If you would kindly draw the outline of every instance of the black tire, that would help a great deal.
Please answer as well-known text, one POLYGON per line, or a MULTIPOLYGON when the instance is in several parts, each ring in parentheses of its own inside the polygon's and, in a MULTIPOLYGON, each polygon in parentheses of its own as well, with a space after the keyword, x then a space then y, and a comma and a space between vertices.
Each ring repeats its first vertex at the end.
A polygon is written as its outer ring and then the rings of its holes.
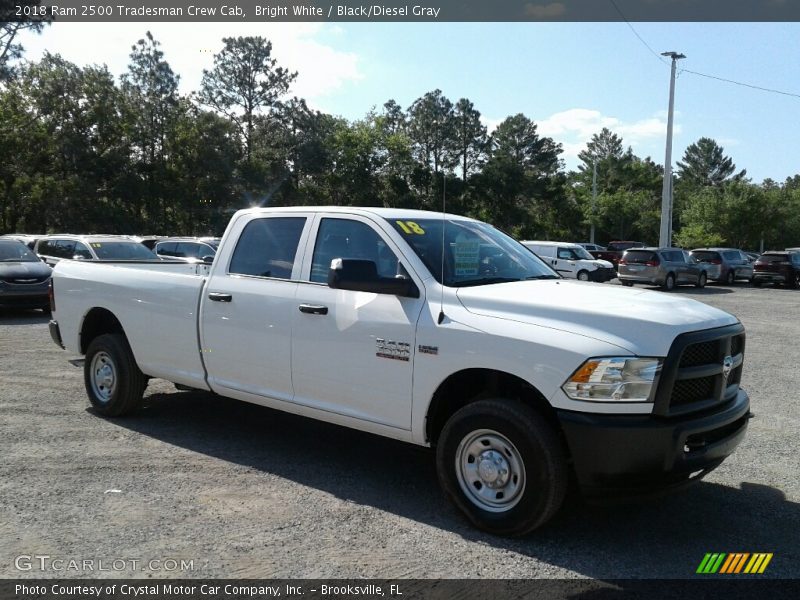
POLYGON ((114 417, 124 416, 137 410, 141 405, 143 394, 147 384, 147 377, 139 370, 127 340, 122 334, 104 334, 94 339, 88 347, 84 364, 84 379, 86 391, 92 405, 97 412, 105 416, 114 417))
MULTIPOLYGON (((539 527, 549 520, 561 507, 566 492, 569 472, 565 454, 556 432, 535 410, 518 400, 488 399, 474 402, 457 411, 447 422, 438 441, 436 458, 439 481, 446 495, 467 517, 478 528, 496 535, 515 536, 523 535, 539 527), (484 459, 501 466, 490 466, 497 478, 508 477, 505 486, 496 491, 491 484, 484 485, 478 480, 471 485, 477 490, 472 492, 464 470, 459 465, 469 463, 473 464, 480 465, 484 459), (508 507, 498 506, 492 510, 485 508, 486 502, 475 498, 481 492, 492 494, 508 507), (499 450, 494 450, 498 445, 486 446, 484 437, 500 440, 499 450), (483 449, 477 457, 468 451, 476 446, 483 449), (501 498, 508 490, 509 498, 501 498), (518 491, 513 490, 512 479, 518 491), (508 471, 501 470, 504 464, 508 471)), ((481 469, 475 467, 476 478, 483 478, 481 469)))
POLYGON ((587 271, 583 270, 580 270, 577 275, 577 279, 581 281, 589 281, 589 275, 587 271))
POLYGON ((672 291, 675 287, 675 278, 674 274, 670 273, 666 277, 665 281, 663 285, 663 289, 667 291, 672 291))
POLYGON ((705 272, 702 272, 700 275, 696 284, 696 287, 701 289, 705 287, 707 282, 707 276, 705 272))
POLYGON ((736 279, 734 270, 730 269, 727 274, 726 277, 726 284, 729 285, 734 285, 736 279))
POLYGON ((622 280, 621 282, 620 280, 621 285, 622 285, 626 287, 633 287, 633 282, 627 281, 622 280))

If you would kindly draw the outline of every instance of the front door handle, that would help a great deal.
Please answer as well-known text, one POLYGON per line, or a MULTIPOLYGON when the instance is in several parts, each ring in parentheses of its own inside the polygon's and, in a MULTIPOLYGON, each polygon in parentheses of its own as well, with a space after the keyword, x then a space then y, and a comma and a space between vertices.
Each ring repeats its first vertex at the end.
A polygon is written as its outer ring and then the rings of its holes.
POLYGON ((311 314, 326 315, 328 314, 328 307, 326 306, 317 305, 302 304, 298 306, 301 313, 311 314))
POLYGON ((208 298, 213 301, 220 302, 225 302, 230 303, 232 300, 232 294, 212 292, 208 294, 208 298))

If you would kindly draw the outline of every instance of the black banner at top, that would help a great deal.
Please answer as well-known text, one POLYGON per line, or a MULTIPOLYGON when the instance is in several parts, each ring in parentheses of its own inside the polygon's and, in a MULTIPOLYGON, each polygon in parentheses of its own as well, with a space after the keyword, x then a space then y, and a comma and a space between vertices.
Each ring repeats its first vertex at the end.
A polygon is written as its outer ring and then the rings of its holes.
POLYGON ((785 22, 800 21, 800 1, 794 0, 412 0, 225 0, 58 0, 0 0, 0 21, 38 20, 72 22, 125 22, 174 21, 197 22, 289 22, 293 21, 366 22, 449 22, 490 21, 517 22, 580 21, 607 22, 616 21, 651 22, 718 22, 741 21, 785 22))

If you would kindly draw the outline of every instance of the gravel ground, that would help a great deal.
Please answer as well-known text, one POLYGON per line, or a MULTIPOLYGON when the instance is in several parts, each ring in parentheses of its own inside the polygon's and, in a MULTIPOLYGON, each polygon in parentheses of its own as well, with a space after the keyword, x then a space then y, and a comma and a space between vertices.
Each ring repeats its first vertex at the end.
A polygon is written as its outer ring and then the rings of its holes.
POLYGON ((675 291, 737 314, 749 332, 743 384, 750 394, 755 415, 745 441, 728 461, 692 489, 654 501, 605 508, 587 506, 573 492, 561 513, 546 527, 523 539, 501 539, 474 530, 452 509, 439 492, 430 451, 212 395, 176 391, 171 384, 154 380, 147 390, 146 409, 132 419, 106 420, 89 411, 80 370, 66 363, 69 356, 50 341, 45 317, 36 312, 0 312, 0 577, 133 576, 379 578, 689 578, 706 552, 775 552, 766 576, 800 578, 800 410, 797 405, 800 326, 800 291, 738 286, 675 291), (121 571, 17 571, 14 558, 23 555, 48 555, 53 559, 129 560, 121 571), (142 569, 147 560, 193 560, 193 571, 142 569), (133 571, 129 558, 141 561, 133 571))

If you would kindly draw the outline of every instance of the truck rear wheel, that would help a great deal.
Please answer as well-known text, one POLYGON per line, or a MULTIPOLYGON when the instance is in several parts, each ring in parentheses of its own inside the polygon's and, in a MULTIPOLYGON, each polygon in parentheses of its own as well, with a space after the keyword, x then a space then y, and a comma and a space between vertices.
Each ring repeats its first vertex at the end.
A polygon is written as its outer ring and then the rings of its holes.
POLYGON ((115 417, 129 414, 140 407, 147 379, 137 366, 127 340, 120 334, 104 334, 94 339, 88 347, 84 363, 84 373, 85 387, 91 403, 95 410, 105 416, 115 417))
POLYGON ((523 535, 546 523, 561 507, 567 489, 568 471, 566 457, 555 431, 535 410, 517 400, 493 399, 474 402, 457 411, 447 422, 440 437, 437 449, 437 469, 440 483, 447 496, 476 526, 490 533, 501 535, 523 535))

